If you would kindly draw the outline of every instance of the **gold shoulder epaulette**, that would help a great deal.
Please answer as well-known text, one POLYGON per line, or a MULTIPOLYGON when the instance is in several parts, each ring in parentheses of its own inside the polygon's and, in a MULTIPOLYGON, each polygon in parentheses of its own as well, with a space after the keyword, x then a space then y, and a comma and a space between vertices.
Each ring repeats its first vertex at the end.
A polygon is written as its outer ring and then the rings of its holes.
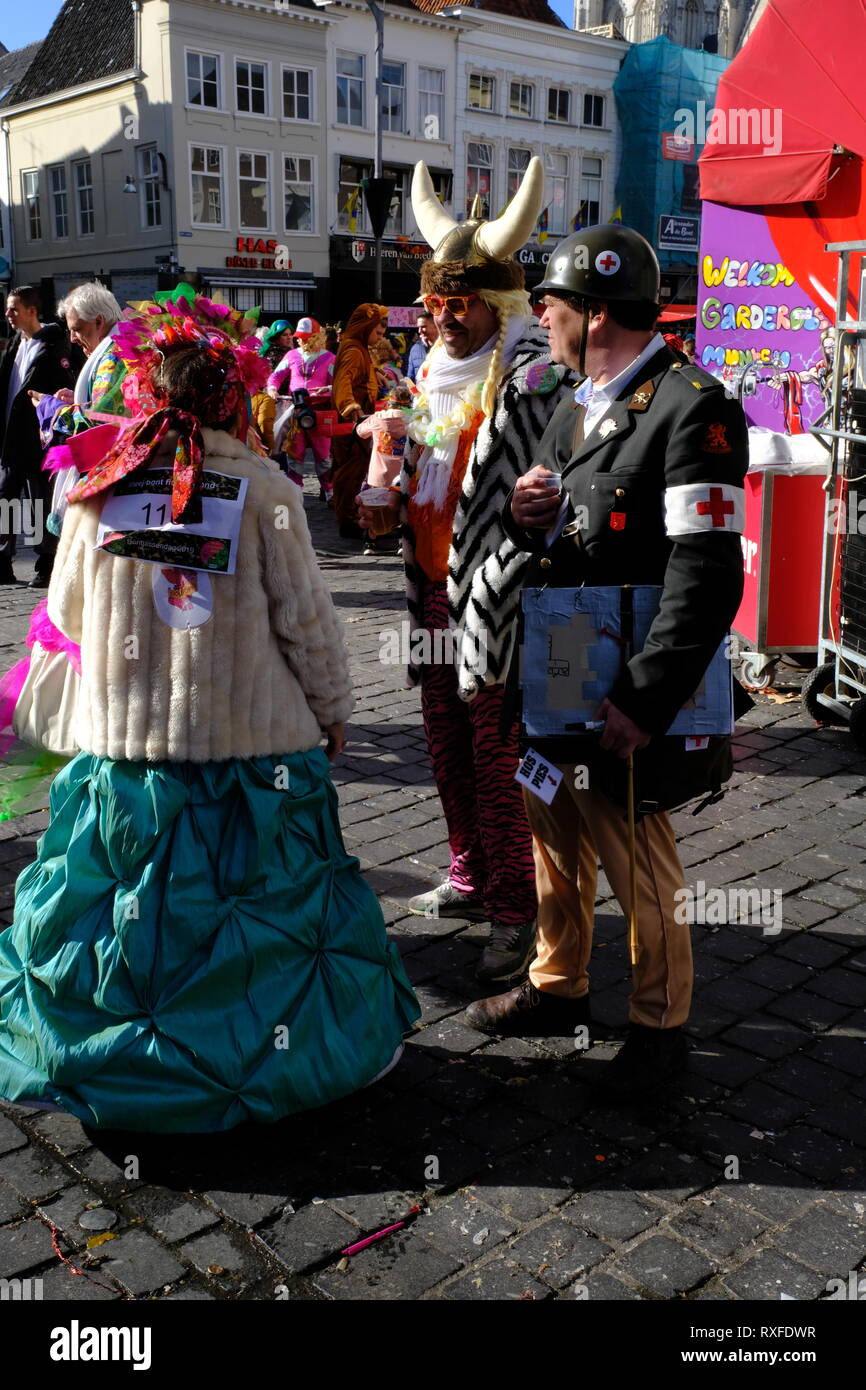
POLYGON ((713 385, 721 385, 718 379, 700 369, 696 369, 693 365, 675 362, 670 369, 677 372, 697 390, 705 389, 713 385))

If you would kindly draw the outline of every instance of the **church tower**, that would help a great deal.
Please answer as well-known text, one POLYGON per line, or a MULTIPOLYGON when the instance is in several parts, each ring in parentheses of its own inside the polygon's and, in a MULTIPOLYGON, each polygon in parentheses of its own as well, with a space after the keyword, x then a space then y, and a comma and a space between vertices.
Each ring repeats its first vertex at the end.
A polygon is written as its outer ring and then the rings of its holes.
POLYGON ((576 29, 591 29, 603 25, 613 25, 626 40, 633 43, 648 42, 662 35, 682 47, 718 53, 723 56, 733 56, 752 12, 763 4, 765 0, 575 0, 574 23, 576 29))

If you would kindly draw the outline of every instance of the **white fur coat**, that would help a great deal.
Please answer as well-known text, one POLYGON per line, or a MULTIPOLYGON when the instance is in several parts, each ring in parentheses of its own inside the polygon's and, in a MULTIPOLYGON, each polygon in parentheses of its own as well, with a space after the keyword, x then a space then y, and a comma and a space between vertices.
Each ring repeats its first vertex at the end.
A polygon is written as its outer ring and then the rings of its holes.
MULTIPOLYGON (((206 468, 249 479, 234 576, 212 574, 213 613, 205 623, 189 630, 170 627, 157 613, 152 592, 152 564, 95 550, 97 525, 106 494, 68 507, 48 596, 48 614, 63 633, 81 645, 82 677, 76 731, 80 748, 111 759, 199 762, 289 753, 317 746, 322 727, 347 720, 353 701, 340 623, 315 560, 299 489, 223 431, 203 430, 206 468)), ((166 442, 154 465, 166 465, 172 452, 166 442)))

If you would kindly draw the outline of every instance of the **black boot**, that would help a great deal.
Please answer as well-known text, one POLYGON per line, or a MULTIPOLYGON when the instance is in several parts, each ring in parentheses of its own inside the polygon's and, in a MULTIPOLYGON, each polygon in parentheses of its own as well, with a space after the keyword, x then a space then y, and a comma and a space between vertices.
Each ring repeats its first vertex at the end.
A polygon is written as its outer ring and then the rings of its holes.
POLYGON ((620 1095, 636 1098, 651 1097, 686 1069, 688 1062, 688 1044, 681 1028, 657 1029, 630 1022, 625 1043, 615 1058, 604 1066, 596 1084, 620 1095))

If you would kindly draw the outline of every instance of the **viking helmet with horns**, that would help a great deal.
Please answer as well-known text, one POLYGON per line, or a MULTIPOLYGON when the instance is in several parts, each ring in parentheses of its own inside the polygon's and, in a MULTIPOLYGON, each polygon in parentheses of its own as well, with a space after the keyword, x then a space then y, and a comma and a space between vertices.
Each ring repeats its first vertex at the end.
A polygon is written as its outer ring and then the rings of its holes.
POLYGON ((460 288, 499 290, 521 289, 524 282, 522 267, 511 258, 527 241, 538 219, 543 202, 544 176, 541 160, 536 156, 531 159, 517 192, 501 215, 492 221, 483 220, 476 211, 477 198, 468 220, 459 223, 447 213, 438 199, 428 169, 422 161, 415 165, 412 186, 412 208, 418 228, 435 253, 422 267, 421 289, 424 294, 457 292, 460 288))

